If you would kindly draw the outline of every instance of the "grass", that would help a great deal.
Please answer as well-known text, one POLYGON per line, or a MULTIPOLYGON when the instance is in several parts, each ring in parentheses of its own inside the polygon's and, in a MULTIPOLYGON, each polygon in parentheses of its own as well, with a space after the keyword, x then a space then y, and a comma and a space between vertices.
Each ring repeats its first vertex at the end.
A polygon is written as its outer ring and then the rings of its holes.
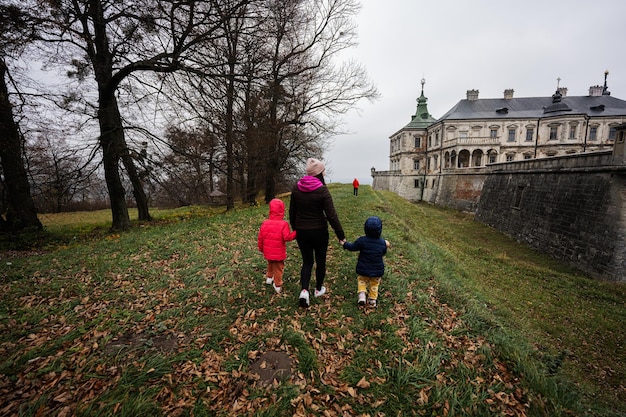
POLYGON ((42 216, 47 235, 0 241, 0 351, 0 415, 201 415, 420 415, 617 416, 626 414, 624 335, 626 289, 623 284, 595 281, 519 244, 462 213, 423 204, 410 204, 393 194, 362 187, 359 197, 352 197, 352 186, 331 184, 330 188, 349 241, 361 235, 365 218, 375 214, 384 220, 384 237, 391 241, 377 310, 356 306, 356 256, 332 241, 328 253, 327 296, 314 300, 307 311, 297 307, 299 256, 295 243, 289 243, 283 294, 277 295, 263 281, 265 262, 255 247, 258 227, 267 214, 267 206, 238 208, 230 211, 192 207, 151 212, 156 221, 143 223, 122 234, 110 234, 108 211, 42 216), (282 383, 263 384, 249 369, 250 363, 267 351, 282 351, 292 358, 291 378, 282 383))

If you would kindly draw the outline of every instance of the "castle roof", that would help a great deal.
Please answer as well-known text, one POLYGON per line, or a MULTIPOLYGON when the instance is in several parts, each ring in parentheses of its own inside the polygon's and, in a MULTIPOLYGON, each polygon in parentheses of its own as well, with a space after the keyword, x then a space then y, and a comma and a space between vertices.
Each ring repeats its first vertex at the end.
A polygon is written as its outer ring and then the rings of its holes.
POLYGON ((562 97, 558 93, 551 97, 508 98, 488 99, 465 99, 460 101, 437 121, 472 119, 492 119, 541 118, 568 115, 586 115, 595 117, 602 116, 626 116, 626 101, 608 95, 594 96, 570 96, 562 97))

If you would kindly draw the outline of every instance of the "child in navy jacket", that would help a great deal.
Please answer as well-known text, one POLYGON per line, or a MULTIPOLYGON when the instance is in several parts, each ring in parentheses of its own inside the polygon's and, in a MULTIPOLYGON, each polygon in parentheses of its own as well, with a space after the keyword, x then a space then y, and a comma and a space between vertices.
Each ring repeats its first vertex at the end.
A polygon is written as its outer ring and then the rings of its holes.
POLYGON ((366 291, 367 293, 367 302, 369 306, 376 307, 380 283, 383 275, 385 267, 383 257, 386 253, 390 243, 381 237, 382 229, 382 220, 376 216, 371 216, 366 221, 364 227, 365 235, 358 238, 354 243, 346 242, 342 243, 343 248, 350 251, 360 251, 356 267, 356 272, 358 275, 358 304, 363 306, 366 302, 366 291))

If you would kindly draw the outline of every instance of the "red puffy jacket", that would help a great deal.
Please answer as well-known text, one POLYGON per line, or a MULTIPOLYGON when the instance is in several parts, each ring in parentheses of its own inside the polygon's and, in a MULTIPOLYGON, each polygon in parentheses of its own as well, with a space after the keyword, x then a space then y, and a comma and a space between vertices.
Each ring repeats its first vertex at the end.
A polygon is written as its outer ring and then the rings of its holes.
POLYGON ((283 201, 279 199, 272 199, 269 204, 269 218, 263 222, 260 228, 258 236, 258 248, 263 254, 265 259, 273 261, 280 261, 286 259, 286 242, 294 240, 296 236, 296 231, 290 231, 289 223, 284 220, 285 207, 283 201))

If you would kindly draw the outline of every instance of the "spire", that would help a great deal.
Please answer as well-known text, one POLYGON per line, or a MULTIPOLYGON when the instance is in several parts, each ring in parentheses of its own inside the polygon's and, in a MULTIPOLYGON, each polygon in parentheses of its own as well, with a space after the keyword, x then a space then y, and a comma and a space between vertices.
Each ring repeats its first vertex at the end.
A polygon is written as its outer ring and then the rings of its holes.
POLYGON ((604 84, 603 88, 602 95, 610 95, 610 92, 608 91, 607 82, 607 77, 609 73, 609 71, 607 70, 605 70, 604 75, 604 84))
POLYGON ((411 118, 411 122, 405 127, 410 128, 424 128, 436 121, 433 117, 429 114, 427 106, 427 99, 424 94, 424 86, 426 81, 423 77, 420 82, 421 82, 421 93, 417 100, 417 106, 415 114, 411 118))
POLYGON ((565 88, 561 88, 560 85, 561 78, 559 77, 557 80, 557 88, 555 92, 552 96, 552 102, 549 106, 545 107, 543 113, 548 113, 568 111, 572 110, 567 104, 562 102, 563 95, 561 91, 565 92, 568 90, 565 88))
POLYGON ((559 76, 557 79, 557 86, 555 94, 552 95, 553 103, 557 103, 561 101, 562 97, 562 95, 560 91, 560 83, 561 79, 559 76))
POLYGON ((426 119, 430 116, 427 109, 427 99, 424 94, 424 90, 425 80, 423 77, 421 80, 421 92, 420 96, 417 100, 417 107, 416 112, 413 118, 417 118, 426 119))
POLYGON ((426 105, 427 99, 424 95, 424 88, 425 80, 423 77, 421 80, 421 92, 420 97, 416 100, 418 104, 417 107, 416 114, 412 117, 417 117, 422 115, 423 109, 426 105), (422 111, 420 111, 420 108, 422 108, 422 111))

